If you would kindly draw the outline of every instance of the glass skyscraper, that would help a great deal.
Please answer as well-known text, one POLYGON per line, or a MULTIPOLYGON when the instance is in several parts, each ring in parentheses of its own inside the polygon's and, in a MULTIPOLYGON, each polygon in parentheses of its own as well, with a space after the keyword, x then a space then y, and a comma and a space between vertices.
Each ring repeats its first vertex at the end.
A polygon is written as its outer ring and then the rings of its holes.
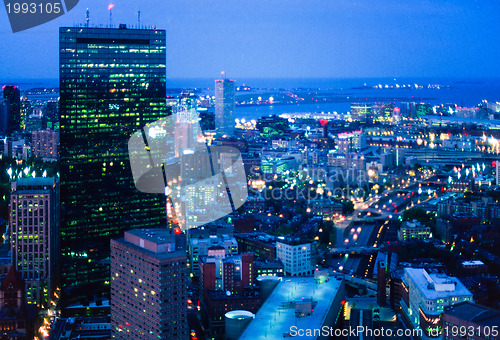
POLYGON ((233 135, 235 123, 233 115, 235 110, 235 81, 227 79, 219 79, 215 81, 215 123, 216 133, 222 135, 233 135))
POLYGON ((80 300, 86 296, 109 291, 109 255, 110 239, 121 236, 123 231, 133 228, 151 228, 166 226, 165 197, 140 192, 134 186, 129 161, 127 143, 132 134, 144 126, 170 114, 170 109, 166 106, 165 67, 166 62, 165 31, 153 29, 127 29, 123 24, 118 28, 60 27, 60 96, 61 186, 62 219, 61 224, 62 282, 66 300, 80 300))

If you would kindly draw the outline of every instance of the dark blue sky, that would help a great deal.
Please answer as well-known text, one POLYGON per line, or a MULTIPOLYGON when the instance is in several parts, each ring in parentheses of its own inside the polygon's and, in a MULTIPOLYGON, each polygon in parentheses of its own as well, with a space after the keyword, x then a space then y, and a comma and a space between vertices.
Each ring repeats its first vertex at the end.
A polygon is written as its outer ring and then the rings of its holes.
MULTIPOLYGON (((137 10, 141 10, 143 24, 154 25, 167 30, 167 78, 216 78, 221 70, 238 79, 248 77, 290 78, 345 77, 469 77, 500 76, 500 1, 496 0, 233 0, 114 0, 113 23, 136 24, 137 10)), ((101 0, 80 0, 79 4, 67 14, 51 22, 24 32, 12 34, 4 7, 0 11, 0 79, 25 78, 58 78, 58 27, 84 22, 86 7, 91 10, 91 24, 109 24, 108 2, 101 0)))

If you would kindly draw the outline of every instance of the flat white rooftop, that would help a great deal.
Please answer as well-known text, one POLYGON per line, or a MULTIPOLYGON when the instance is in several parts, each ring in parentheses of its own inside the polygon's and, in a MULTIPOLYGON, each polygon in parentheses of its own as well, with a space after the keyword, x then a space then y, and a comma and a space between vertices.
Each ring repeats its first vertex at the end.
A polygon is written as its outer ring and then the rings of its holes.
MULTIPOLYGON (((267 340, 283 339, 283 335, 290 333, 292 326, 297 326, 297 329, 320 329, 324 324, 327 315, 339 290, 343 280, 337 280, 337 276, 330 276, 329 282, 316 283, 314 277, 286 277, 279 283, 243 333, 239 340, 267 340), (311 316, 296 317, 295 308, 288 308, 287 303, 311 298, 317 302, 311 316)), ((296 336, 291 339, 316 339, 318 336, 307 336, 296 336)))
POLYGON ((468 296, 472 297, 472 293, 464 286, 460 280, 454 277, 449 277, 444 274, 428 273, 425 269, 419 268, 404 268, 405 271, 409 277, 415 284, 427 300, 433 300, 452 297, 463 297, 468 296))

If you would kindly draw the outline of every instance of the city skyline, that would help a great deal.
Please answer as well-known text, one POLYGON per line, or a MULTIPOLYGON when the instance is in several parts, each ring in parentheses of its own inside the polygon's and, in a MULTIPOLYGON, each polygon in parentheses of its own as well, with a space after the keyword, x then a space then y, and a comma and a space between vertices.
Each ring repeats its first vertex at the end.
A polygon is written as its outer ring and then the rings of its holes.
POLYGON ((18 340, 98 339, 261 340, 294 337, 313 339, 463 339, 462 325, 474 326, 474 339, 500 339, 500 208, 500 63, 496 62, 500 35, 496 25, 500 4, 492 0, 412 0, 408 1, 286 0, 195 0, 187 2, 81 0, 69 13, 36 28, 11 34, 7 22, 0 22, 0 38, 5 46, 0 54, 0 222, 0 327, 4 336, 18 340))
MULTIPOLYGON (((126 0, 115 4, 113 11, 113 26, 123 23, 133 26, 137 24, 137 11, 141 10, 141 24, 167 30, 167 78, 215 78, 222 69, 233 78, 251 77, 266 78, 365 77, 456 76, 469 77, 500 76, 500 66, 495 59, 495 47, 500 41, 494 15, 500 7, 499 3, 492 1, 481 2, 480 6, 470 1, 442 1, 438 3, 422 0, 405 3, 382 1, 374 5, 366 1, 348 3, 341 1, 319 1, 317 6, 304 6, 304 1, 246 2, 199 1, 176 3, 175 7, 160 2, 147 5, 126 0)), ((57 27, 84 23, 86 8, 90 9, 90 25, 109 25, 109 13, 105 5, 95 0, 82 1, 70 12, 55 20, 24 32, 11 34, 6 20, 0 24, 0 37, 7 47, 0 57, 0 78, 30 79, 36 73, 36 78, 57 78, 57 27), (42 70, 32 58, 35 54, 45 63, 42 70)))

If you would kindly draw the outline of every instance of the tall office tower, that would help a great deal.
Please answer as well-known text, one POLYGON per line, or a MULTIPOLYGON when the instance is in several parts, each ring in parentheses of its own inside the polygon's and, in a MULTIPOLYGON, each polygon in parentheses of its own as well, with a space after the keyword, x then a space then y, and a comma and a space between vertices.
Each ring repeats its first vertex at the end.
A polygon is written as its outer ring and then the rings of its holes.
POLYGON ((9 100, 5 99, 1 100, 0 101, 0 134, 5 135, 7 135, 9 131, 9 100))
POLYGON ((202 133, 199 129, 197 107, 197 100, 195 95, 185 91, 180 94, 181 95, 175 108, 176 118, 174 131, 175 135, 175 156, 178 157, 183 154, 183 151, 194 149, 197 147, 199 137, 202 138, 202 133))
POLYGON ((499 186, 500 184, 500 159, 495 161, 495 167, 496 181, 496 185, 499 186))
POLYGON ((28 98, 29 97, 24 96, 21 98, 20 109, 20 120, 19 124, 21 129, 25 129, 26 125, 26 122, 31 114, 33 109, 32 105, 28 98))
POLYGON ((32 155, 45 161, 57 161, 59 158, 59 130, 45 129, 47 130, 36 130, 32 132, 32 138, 31 147, 32 155))
POLYGON ((47 306, 48 299, 56 287, 59 252, 59 178, 21 178, 11 183, 11 197, 10 201, 11 217, 11 252, 12 264, 21 275, 25 282, 26 288, 26 299, 28 303, 47 306))
POLYGON ((10 128, 9 133, 20 129, 21 115, 20 111, 21 107, 20 98, 20 89, 16 86, 8 85, 2 87, 3 91, 3 98, 9 100, 9 124, 10 128))
POLYGON ((64 222, 61 226, 62 267, 63 295, 76 299, 96 293, 109 292, 109 239, 133 227, 158 227, 166 225, 165 196, 142 193, 135 188, 129 163, 128 140, 135 132, 171 113, 166 105, 165 70, 166 57, 165 30, 149 29, 128 29, 123 24, 119 28, 88 28, 60 27, 60 89, 61 199, 64 222))
POLYGON ((133 229, 124 233, 124 237, 116 240, 111 240, 111 313, 112 335, 114 339, 128 339, 132 340, 147 339, 183 340, 188 338, 187 309, 187 264, 186 241, 185 235, 175 235, 164 229, 133 229))
POLYGON ((232 135, 233 133, 235 121, 233 116, 235 109, 235 81, 227 79, 219 79, 215 81, 215 121, 216 133, 220 135, 232 135))

